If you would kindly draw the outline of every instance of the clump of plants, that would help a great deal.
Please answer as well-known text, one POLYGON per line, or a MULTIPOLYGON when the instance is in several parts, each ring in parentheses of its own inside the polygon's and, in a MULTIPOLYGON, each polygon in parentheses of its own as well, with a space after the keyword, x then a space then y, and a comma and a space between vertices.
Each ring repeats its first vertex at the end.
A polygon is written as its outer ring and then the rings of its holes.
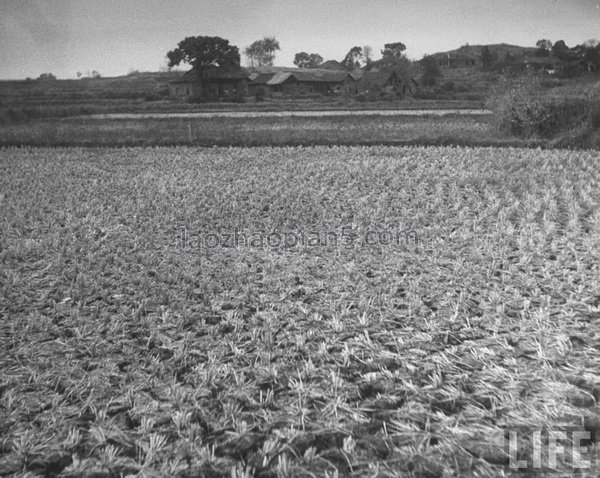
POLYGON ((538 79, 526 77, 500 84, 488 102, 488 107, 495 113, 496 125, 501 133, 524 138, 533 138, 554 139, 559 145, 570 146, 588 146, 598 142, 598 126, 600 122, 600 101, 590 92, 587 96, 567 97, 553 97, 541 95, 542 86, 538 79))

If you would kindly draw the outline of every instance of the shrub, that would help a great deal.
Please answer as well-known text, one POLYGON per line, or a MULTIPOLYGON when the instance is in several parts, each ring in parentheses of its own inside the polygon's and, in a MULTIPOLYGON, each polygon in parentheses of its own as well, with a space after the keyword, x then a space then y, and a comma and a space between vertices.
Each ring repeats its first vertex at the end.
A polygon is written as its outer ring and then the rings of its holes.
POLYGON ((539 82, 531 79, 522 79, 497 92, 495 96, 489 100, 487 106, 494 111, 497 127, 503 133, 524 138, 539 138, 552 139, 554 145, 569 147, 597 147, 600 134, 600 100, 581 96, 577 97, 564 97, 556 98, 540 95, 539 90, 542 86, 539 82))
POLYGON ((507 85, 503 85, 488 102, 488 106, 495 112, 497 127, 503 132, 514 136, 527 137, 552 137, 565 130, 580 126, 585 117, 586 101, 582 98, 554 98, 542 97, 538 93, 540 86, 538 81, 529 77, 507 85))

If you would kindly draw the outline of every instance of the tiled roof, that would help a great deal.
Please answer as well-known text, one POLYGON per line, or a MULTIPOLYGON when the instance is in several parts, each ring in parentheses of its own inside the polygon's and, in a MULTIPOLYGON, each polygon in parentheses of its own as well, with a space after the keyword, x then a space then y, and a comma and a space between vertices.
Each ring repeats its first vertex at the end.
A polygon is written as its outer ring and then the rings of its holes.
POLYGON ((274 74, 270 80, 268 80, 266 84, 271 86, 280 84, 284 82, 292 76, 292 74, 288 72, 278 72, 274 74))
MULTIPOLYGON (((217 67, 208 67, 203 73, 203 77, 208 80, 231 79, 235 79, 239 80, 248 78, 249 74, 244 68, 234 69, 228 69, 217 67)), ((185 82, 196 81, 200 79, 199 73, 194 68, 185 73, 180 81, 185 82)))
POLYGON ((293 77, 300 82, 323 82, 334 83, 343 81, 350 76, 348 72, 343 71, 320 69, 310 69, 298 68, 296 69, 287 69, 275 72, 267 82, 266 85, 276 85, 284 82, 293 77))
POLYGON ((269 80, 271 80, 275 74, 276 73, 264 73, 254 72, 249 75, 249 80, 254 84, 267 84, 269 80))

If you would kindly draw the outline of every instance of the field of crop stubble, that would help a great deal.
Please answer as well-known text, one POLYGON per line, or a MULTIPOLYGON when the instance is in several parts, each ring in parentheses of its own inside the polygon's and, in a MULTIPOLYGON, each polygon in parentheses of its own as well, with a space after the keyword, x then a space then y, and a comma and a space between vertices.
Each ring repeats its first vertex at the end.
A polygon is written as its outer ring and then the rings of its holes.
MULTIPOLYGON (((116 476, 141 473, 145 476, 505 476, 515 464, 536 466, 536 430, 545 446, 553 430, 590 432, 580 445, 593 466, 600 437, 600 326, 600 153, 486 148, 316 147, 308 148, 5 149, 0 151, 0 473, 76 476, 116 476), (270 240, 273 234, 304 239, 296 244, 270 240), (231 233, 255 239, 231 245, 231 233), (519 451, 509 456, 513 437, 519 451)), ((576 460, 566 432, 556 466, 573 473, 576 460)))

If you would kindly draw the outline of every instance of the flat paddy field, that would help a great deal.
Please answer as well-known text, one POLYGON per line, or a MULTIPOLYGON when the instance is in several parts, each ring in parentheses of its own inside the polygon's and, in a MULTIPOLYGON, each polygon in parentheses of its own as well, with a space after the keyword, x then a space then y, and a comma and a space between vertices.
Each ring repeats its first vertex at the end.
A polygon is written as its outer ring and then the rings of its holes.
MULTIPOLYGON (((0 475, 80 477, 146 476, 211 477, 457 477, 546 476, 598 476, 600 461, 600 152, 509 148, 370 146, 256 147, 180 147, 66 148, 3 148, 0 156, 0 475)), ((202 134, 197 122, 183 134, 202 134)))

